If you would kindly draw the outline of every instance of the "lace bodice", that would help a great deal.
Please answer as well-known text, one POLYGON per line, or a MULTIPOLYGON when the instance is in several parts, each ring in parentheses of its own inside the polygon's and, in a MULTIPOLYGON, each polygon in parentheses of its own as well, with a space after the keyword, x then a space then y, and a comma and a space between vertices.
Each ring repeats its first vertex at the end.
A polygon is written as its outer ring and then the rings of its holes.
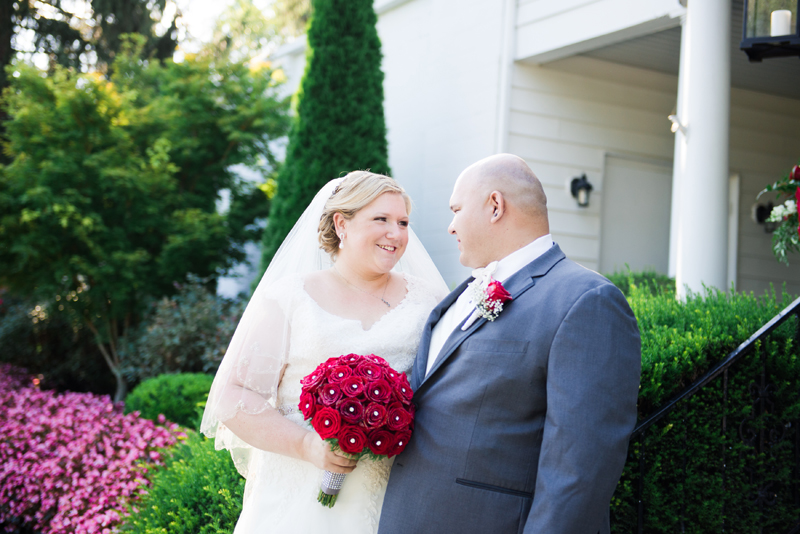
POLYGON ((439 300, 422 281, 406 274, 407 293, 404 299, 365 331, 359 320, 341 318, 322 309, 304 289, 301 277, 293 277, 282 287, 292 294, 291 306, 287 306, 290 317, 291 329, 288 358, 277 394, 277 405, 284 414, 296 412, 301 392, 300 380, 328 358, 350 353, 363 354, 375 354, 382 357, 397 371, 410 372, 424 324, 430 311, 439 300))

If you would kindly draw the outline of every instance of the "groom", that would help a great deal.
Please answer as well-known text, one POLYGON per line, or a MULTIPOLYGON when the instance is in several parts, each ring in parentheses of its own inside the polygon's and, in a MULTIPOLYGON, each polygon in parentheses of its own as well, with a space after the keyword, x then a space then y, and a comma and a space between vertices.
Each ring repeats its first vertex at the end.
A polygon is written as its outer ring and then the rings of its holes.
POLYGON ((396 458, 383 505, 379 534, 453 533, 595 534, 609 532, 609 503, 625 462, 628 440, 635 423, 640 370, 640 341, 637 323, 623 295, 607 279, 568 260, 550 236, 545 196, 540 182, 522 159, 505 153, 481 160, 466 169, 458 178, 449 204, 454 215, 448 231, 457 238, 461 263, 472 268, 487 268, 474 274, 485 284, 490 278, 501 282, 511 296, 493 322, 477 314, 467 279, 433 310, 425 327, 412 375, 417 410, 414 435, 405 451, 396 458))

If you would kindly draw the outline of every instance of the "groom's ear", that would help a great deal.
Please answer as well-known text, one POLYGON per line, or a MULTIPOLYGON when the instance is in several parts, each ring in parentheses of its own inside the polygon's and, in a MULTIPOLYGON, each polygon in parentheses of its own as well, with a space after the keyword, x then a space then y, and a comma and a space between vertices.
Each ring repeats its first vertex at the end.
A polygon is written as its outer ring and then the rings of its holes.
POLYGON ((502 218, 505 213, 506 209, 506 205, 505 200, 502 194, 498 191, 493 191, 489 197, 489 203, 492 210, 492 216, 490 220, 491 223, 497 222, 502 218))

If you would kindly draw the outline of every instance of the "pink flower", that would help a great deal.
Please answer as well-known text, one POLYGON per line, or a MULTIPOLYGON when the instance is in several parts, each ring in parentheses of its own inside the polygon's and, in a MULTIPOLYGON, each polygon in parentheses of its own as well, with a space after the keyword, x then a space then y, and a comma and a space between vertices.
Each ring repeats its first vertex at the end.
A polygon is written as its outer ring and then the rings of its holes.
POLYGON ((163 463, 159 449, 173 445, 183 434, 177 425, 159 426, 134 414, 123 415, 121 404, 112 404, 107 396, 73 393, 60 394, 31 387, 32 381, 19 370, 8 366, 0 366, 0 426, 3 430, 3 439, 0 443, 0 524, 22 519, 25 528, 56 534, 79 532, 99 532, 101 526, 116 527, 122 519, 117 511, 126 502, 134 501, 144 489, 147 464, 139 462, 163 463))

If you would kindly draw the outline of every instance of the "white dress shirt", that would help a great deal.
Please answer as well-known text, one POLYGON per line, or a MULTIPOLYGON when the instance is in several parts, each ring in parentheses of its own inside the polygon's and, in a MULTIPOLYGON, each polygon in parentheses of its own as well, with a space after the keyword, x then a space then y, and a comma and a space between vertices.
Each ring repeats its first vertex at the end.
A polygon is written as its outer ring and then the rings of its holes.
MULTIPOLYGON (((475 309, 468 286, 452 305, 447 309, 433 328, 427 362, 426 376, 430 371, 446 341, 456 327, 464 321, 475 309)), ((522 268, 543 254, 553 246, 553 241, 550 234, 546 234, 527 245, 519 249, 500 260, 489 264, 485 269, 493 270, 493 278, 498 281, 504 282, 522 268)))

